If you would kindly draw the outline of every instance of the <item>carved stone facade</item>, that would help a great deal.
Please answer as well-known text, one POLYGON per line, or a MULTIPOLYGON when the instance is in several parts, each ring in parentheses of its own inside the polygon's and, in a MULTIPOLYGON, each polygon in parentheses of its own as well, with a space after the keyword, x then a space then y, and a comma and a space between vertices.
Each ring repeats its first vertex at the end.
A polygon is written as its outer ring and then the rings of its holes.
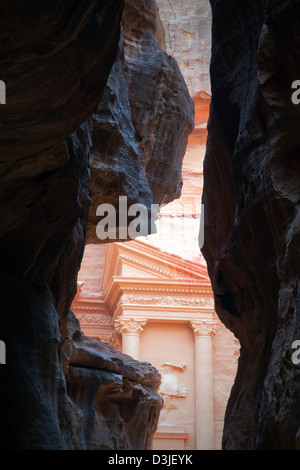
POLYGON ((89 282, 83 284, 72 306, 73 311, 80 321, 82 330, 87 335, 105 342, 135 359, 153 364, 162 376, 159 392, 164 401, 158 428, 153 441, 153 449, 217 449, 221 447, 221 436, 226 403, 235 372, 238 353, 238 346, 231 335, 219 321, 214 310, 214 301, 206 269, 199 261, 187 261, 176 255, 167 253, 141 240, 87 247, 90 251, 94 250, 97 269, 94 274, 90 255, 88 266, 83 265, 80 275, 81 283, 86 278, 89 282), (96 290, 96 277, 101 263, 101 279, 96 290), (90 280, 95 275, 93 287, 90 280))

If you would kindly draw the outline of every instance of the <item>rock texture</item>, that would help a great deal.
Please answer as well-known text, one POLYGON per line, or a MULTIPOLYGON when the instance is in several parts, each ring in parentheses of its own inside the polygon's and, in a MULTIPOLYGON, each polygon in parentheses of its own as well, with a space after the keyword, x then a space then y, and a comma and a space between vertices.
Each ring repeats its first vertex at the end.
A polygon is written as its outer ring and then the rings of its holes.
POLYGON ((179 66, 194 102, 195 110, 195 125, 193 131, 189 136, 188 143, 184 157, 181 171, 183 184, 180 197, 166 205, 160 212, 160 216, 156 224, 157 232, 147 237, 147 242, 155 245, 167 252, 177 254, 185 259, 199 262, 205 264, 199 248, 199 224, 201 208, 201 198, 203 186, 203 161, 206 148, 207 130, 207 124, 210 102, 210 81, 209 72, 211 33, 211 8, 208 0, 200 1, 190 0, 186 2, 174 0, 157 0, 160 17, 164 27, 166 48, 167 53, 175 58, 179 66))
POLYGON ((139 152, 142 156, 142 164, 148 179, 155 203, 166 204, 179 196, 182 184, 181 173, 182 162, 188 142, 188 138, 194 127, 194 104, 177 63, 173 57, 167 54, 164 48, 162 23, 159 18, 156 3, 152 0, 127 0, 125 3, 123 27, 125 58, 125 74, 134 123, 137 131, 139 152))
POLYGON ((96 2, 67 0, 63 2, 33 1, 23 9, 13 1, 3 7, 0 22, 1 51, 0 64, 7 91, 6 105, 1 107, 0 212, 1 298, 1 339, 7 345, 7 363, 0 371, 0 442, 3 449, 68 449, 149 448, 162 402, 156 391, 161 376, 148 365, 142 365, 86 339, 74 325, 69 309, 76 292, 77 276, 86 242, 95 229, 93 208, 103 202, 114 202, 119 195, 125 194, 133 201, 163 203, 180 194, 182 159, 189 134, 193 126, 193 104, 176 62, 164 52, 163 32, 154 1, 126 2, 121 26, 122 0, 96 2), (124 39, 124 47, 120 33, 122 28, 124 39))
POLYGON ((226 412, 223 441, 224 449, 299 449, 300 421, 299 398, 300 367, 292 361, 292 342, 300 338, 299 309, 299 190, 300 186, 298 125, 300 108, 291 102, 291 83, 300 78, 300 67, 297 52, 299 48, 300 2, 271 0, 259 2, 244 1, 242 5, 233 1, 212 1, 213 24, 211 76, 212 99, 207 148, 204 166, 205 242, 203 253, 207 261, 219 317, 240 341, 241 349, 237 375, 226 412))
POLYGON ((209 96, 211 92, 209 70, 211 54, 211 8, 209 0, 189 0, 187 3, 180 0, 157 0, 160 16, 164 25, 166 46, 168 53, 176 59, 184 77, 191 95, 193 97, 201 90, 209 96))
POLYGON ((181 167, 190 134, 194 127, 194 104, 177 63, 165 50, 164 31, 155 1, 126 0, 122 22, 122 41, 119 45, 119 53, 111 73, 97 112, 93 114, 93 145, 91 151, 91 179, 92 203, 90 208, 87 235, 87 243, 98 243, 95 227, 100 220, 96 213, 98 206, 103 203, 113 204, 117 214, 117 225, 119 229, 119 196, 127 196, 129 205, 137 203, 145 205, 151 214, 151 204, 165 204, 180 196, 182 186, 181 167))
POLYGON ((109 345, 84 336, 81 331, 79 322, 73 314, 69 313, 68 317, 64 323, 63 332, 64 339, 63 346, 63 369, 66 379, 68 394, 71 400, 70 409, 70 425, 72 433, 72 442, 75 449, 104 450, 118 449, 119 450, 150 449, 153 435, 156 430, 159 413, 163 403, 162 399, 156 392, 160 384, 160 376, 154 367, 145 362, 139 362, 124 354, 119 353, 109 345))
POLYGON ((183 75, 190 94, 193 98, 195 109, 195 125, 193 131, 189 137, 188 145, 183 166, 183 180, 186 175, 187 185, 191 179, 191 173, 194 172, 196 186, 202 190, 202 175, 198 174, 203 172, 203 157, 205 150, 207 135, 207 125, 211 96, 210 75, 209 71, 211 55, 211 8, 209 0, 190 0, 186 3, 179 0, 157 0, 160 16, 164 25, 166 48, 167 52, 176 59, 183 75))
POLYGON ((150 448, 153 435, 156 429, 159 412, 162 406, 162 400, 155 391, 160 383, 160 376, 150 364, 137 362, 125 355, 117 352, 105 344, 85 337, 81 332, 78 321, 71 312, 59 323, 57 313, 53 305, 53 296, 49 289, 7 274, 1 274, 1 292, 2 306, 0 322, 0 330, 7 346, 7 364, 1 367, 0 410, 0 427, 1 449, 50 450, 85 450, 141 449, 150 448))
POLYGON ((62 3, 56 2, 55 7, 49 2, 44 2, 41 9, 39 2, 33 2, 15 18, 16 4, 12 2, 4 7, 1 19, 1 44, 5 44, 1 54, 1 73, 7 89, 7 104, 1 107, 0 140, 1 144, 0 237, 1 271, 14 275, 40 285, 47 284, 52 291, 60 313, 68 312, 70 299, 76 290, 76 265, 80 264, 85 238, 86 214, 90 203, 88 162, 91 143, 91 127, 88 119, 97 108, 116 54, 120 31, 121 1, 98 3, 83 1, 75 5, 71 1, 62 3), (15 29, 19 34, 12 34, 15 29))
POLYGON ((7 347, 7 364, 1 368, 1 447, 5 449, 54 449, 69 448, 71 444, 64 422, 69 414, 68 398, 61 366, 59 318, 67 314, 76 289, 76 277, 84 248, 85 228, 89 205, 89 173, 88 164, 91 135, 89 116, 96 110, 116 54, 120 31, 122 1, 96 3, 87 1, 77 2, 52 2, 33 2, 23 10, 13 2, 4 6, 1 18, 1 44, 5 45, 1 52, 1 69, 7 88, 6 105, 1 107, 0 140, 1 144, 0 235, 1 270, 2 281, 1 336, 7 347))
POLYGON ((116 41, 120 28, 119 21, 122 2, 115 0, 111 2, 92 2, 85 0, 76 3, 69 0, 63 3, 58 1, 53 4, 46 1, 41 4, 34 1, 16 16, 15 12, 20 6, 14 1, 2 5, 1 26, 1 78, 6 84, 6 106, 1 107, 1 141, 2 155, 6 155, 6 159, 32 155, 51 147, 58 142, 63 142, 66 137, 73 132, 96 110, 116 54, 116 41))

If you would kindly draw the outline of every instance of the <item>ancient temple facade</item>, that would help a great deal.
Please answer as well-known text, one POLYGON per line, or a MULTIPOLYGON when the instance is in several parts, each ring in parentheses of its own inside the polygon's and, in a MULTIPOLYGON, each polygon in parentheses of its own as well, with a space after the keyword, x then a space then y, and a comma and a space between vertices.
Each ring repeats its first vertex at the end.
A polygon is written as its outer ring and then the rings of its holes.
POLYGON ((238 345, 232 336, 219 321, 215 314, 213 297, 205 266, 185 260, 178 256, 167 253, 140 240, 87 247, 86 263, 81 269, 78 294, 72 305, 72 310, 80 321, 83 332, 88 336, 110 343, 113 347, 138 360, 152 363, 161 374, 162 380, 159 392, 165 401, 158 428, 153 441, 153 449, 219 449, 221 445, 222 426, 226 404, 235 373, 238 354, 238 345), (102 275, 96 284, 97 273, 102 275))

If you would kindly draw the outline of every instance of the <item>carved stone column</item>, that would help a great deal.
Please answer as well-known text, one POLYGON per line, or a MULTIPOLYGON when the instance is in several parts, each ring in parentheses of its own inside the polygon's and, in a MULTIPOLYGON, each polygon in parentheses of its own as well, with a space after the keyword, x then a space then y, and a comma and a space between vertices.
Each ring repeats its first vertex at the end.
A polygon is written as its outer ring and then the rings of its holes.
POLYGON ((114 324, 117 332, 122 334, 122 352, 132 357, 137 360, 139 360, 140 354, 140 336, 146 323, 146 321, 137 320, 136 318, 119 317, 115 320, 114 324))
POLYGON ((196 416, 196 449, 201 450, 214 450, 214 420, 213 397, 213 368, 212 345, 212 339, 217 330, 217 323, 203 321, 195 322, 191 322, 195 337, 195 376, 196 416))

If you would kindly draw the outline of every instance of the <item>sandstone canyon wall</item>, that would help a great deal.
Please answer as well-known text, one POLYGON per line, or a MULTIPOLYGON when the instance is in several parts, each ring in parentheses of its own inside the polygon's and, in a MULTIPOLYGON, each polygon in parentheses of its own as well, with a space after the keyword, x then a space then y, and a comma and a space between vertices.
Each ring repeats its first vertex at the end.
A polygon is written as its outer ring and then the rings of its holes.
POLYGON ((206 264, 201 254, 199 244, 199 229, 201 209, 201 199, 203 187, 203 162, 206 148, 207 130, 207 124, 210 102, 210 79, 209 72, 211 41, 211 9, 209 0, 191 0, 184 2, 177 0, 157 0, 160 15, 165 31, 165 40, 167 53, 175 58, 179 66, 195 105, 195 125, 193 131, 190 135, 182 166, 182 177, 183 183, 180 198, 173 201, 161 210, 159 219, 156 224, 157 228, 157 234, 149 236, 147 241, 170 253, 177 254, 187 260, 195 261, 206 264))
POLYGON ((186 3, 179 0, 157 0, 160 16, 164 25, 166 46, 168 53, 176 59, 184 77, 190 92, 193 97, 200 92, 210 95, 211 91, 209 71, 211 52, 211 8, 209 0, 190 0, 186 3))
POLYGON ((299 193, 300 183, 299 160, 299 133, 298 128, 300 107, 291 102, 292 82, 300 78, 299 46, 300 2, 291 0, 245 1, 212 0, 212 51, 211 74, 212 101, 208 132, 207 151, 204 164, 205 243, 202 251, 207 261, 219 317, 240 341, 241 349, 237 375, 226 412, 223 442, 223 449, 286 450, 300 448, 300 367, 292 359, 294 341, 300 339, 299 310, 299 193))
POLYGON ((156 370, 147 363, 140 363, 84 336, 69 308, 76 292, 77 277, 86 241, 99 241, 95 236, 95 208, 102 202, 115 203, 119 195, 126 195, 131 202, 158 203, 171 200, 180 193, 182 159, 189 134, 193 127, 193 104, 176 62, 164 52, 163 32, 154 1, 126 2, 119 0, 98 2, 34 1, 23 9, 14 1, 1 5, 0 34, 2 47, 1 72, 7 87, 7 104, 1 107, 0 141, 1 145, 0 203, 1 305, 0 331, 7 348, 7 361, 0 371, 0 440, 2 449, 149 449, 162 403, 156 391, 161 380, 156 370))

